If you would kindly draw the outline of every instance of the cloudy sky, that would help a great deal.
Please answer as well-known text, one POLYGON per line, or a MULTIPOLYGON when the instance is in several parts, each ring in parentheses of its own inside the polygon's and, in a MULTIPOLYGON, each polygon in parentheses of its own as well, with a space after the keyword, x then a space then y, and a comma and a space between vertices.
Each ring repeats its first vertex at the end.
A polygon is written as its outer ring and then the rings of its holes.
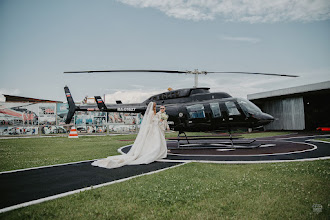
POLYGON ((7 94, 65 101, 63 86, 68 85, 76 101, 81 101, 86 95, 90 96, 107 94, 108 103, 120 98, 124 102, 138 102, 156 93, 165 91, 169 86, 175 89, 193 87, 194 77, 189 75, 146 73, 94 74, 63 74, 64 71, 122 69, 150 69, 228 71, 244 71, 289 74, 299 75, 299 78, 284 78, 280 77, 220 74, 210 74, 199 77, 199 86, 210 87, 212 92, 225 91, 235 96, 244 97, 249 94, 330 80, 330 0, 324 0, 146 0, 55 0, 0 0, 0 94, 7 94))

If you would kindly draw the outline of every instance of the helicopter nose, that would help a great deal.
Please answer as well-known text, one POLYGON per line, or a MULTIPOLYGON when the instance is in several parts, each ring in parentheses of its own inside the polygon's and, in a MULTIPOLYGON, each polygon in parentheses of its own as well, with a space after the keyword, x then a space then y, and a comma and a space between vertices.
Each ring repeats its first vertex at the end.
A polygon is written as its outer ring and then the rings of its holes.
POLYGON ((275 120, 274 117, 266 113, 263 113, 260 117, 260 123, 264 125, 266 125, 274 121, 275 120))

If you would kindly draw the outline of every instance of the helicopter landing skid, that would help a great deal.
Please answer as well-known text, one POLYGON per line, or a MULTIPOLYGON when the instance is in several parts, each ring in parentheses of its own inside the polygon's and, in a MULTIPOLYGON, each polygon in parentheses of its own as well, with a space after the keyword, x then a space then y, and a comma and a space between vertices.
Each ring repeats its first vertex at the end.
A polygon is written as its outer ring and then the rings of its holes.
POLYGON ((179 142, 184 140, 180 139, 177 139, 177 145, 176 149, 210 149, 214 148, 219 149, 250 149, 257 148, 261 146, 261 144, 257 144, 251 145, 256 141, 255 139, 241 140, 236 140, 231 139, 225 140, 222 138, 215 140, 215 138, 202 138, 198 139, 190 139, 189 143, 189 139, 186 139, 187 143, 183 143, 179 142))
POLYGON ((245 146, 241 145, 221 144, 209 144, 202 146, 204 145, 198 144, 185 144, 183 145, 178 145, 178 147, 176 149, 212 149, 226 150, 243 149, 251 149, 258 148, 262 145, 245 146))

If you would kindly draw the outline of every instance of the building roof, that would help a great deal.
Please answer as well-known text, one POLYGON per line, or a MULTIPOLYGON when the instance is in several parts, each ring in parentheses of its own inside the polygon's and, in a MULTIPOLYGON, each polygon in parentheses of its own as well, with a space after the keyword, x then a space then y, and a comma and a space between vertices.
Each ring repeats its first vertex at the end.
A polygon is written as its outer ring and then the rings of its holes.
POLYGON ((43 103, 64 103, 61 101, 56 101, 43 99, 39 99, 26 97, 17 96, 2 94, 5 96, 6 100, 6 102, 26 102, 43 103))
POLYGON ((309 93, 324 91, 329 91, 330 89, 330 81, 327 81, 319 83, 311 84, 300 86, 277 90, 259 93, 251 94, 247 95, 248 100, 254 100, 270 98, 278 97, 283 96, 287 96, 300 95, 304 94, 309 93))

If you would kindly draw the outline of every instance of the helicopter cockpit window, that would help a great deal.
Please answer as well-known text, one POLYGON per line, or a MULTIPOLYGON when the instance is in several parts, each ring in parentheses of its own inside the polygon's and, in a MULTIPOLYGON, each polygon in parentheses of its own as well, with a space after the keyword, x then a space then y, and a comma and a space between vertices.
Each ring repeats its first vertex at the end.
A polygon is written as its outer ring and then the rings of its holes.
POLYGON ((210 103, 210 107, 212 111, 213 118, 217 118, 221 117, 221 113, 219 105, 219 103, 210 103))
POLYGON ((204 106, 201 104, 194 104, 196 105, 188 106, 186 107, 189 114, 189 118, 192 119, 201 118, 205 118, 204 106))
POLYGON ((238 103, 244 111, 249 113, 252 114, 260 113, 262 112, 259 107, 258 107, 253 103, 245 99, 239 98, 237 99, 238 103))
POLYGON ((240 113, 237 108, 234 102, 230 101, 226 102, 225 101, 226 108, 227 106, 229 116, 238 115, 240 115, 240 113))

